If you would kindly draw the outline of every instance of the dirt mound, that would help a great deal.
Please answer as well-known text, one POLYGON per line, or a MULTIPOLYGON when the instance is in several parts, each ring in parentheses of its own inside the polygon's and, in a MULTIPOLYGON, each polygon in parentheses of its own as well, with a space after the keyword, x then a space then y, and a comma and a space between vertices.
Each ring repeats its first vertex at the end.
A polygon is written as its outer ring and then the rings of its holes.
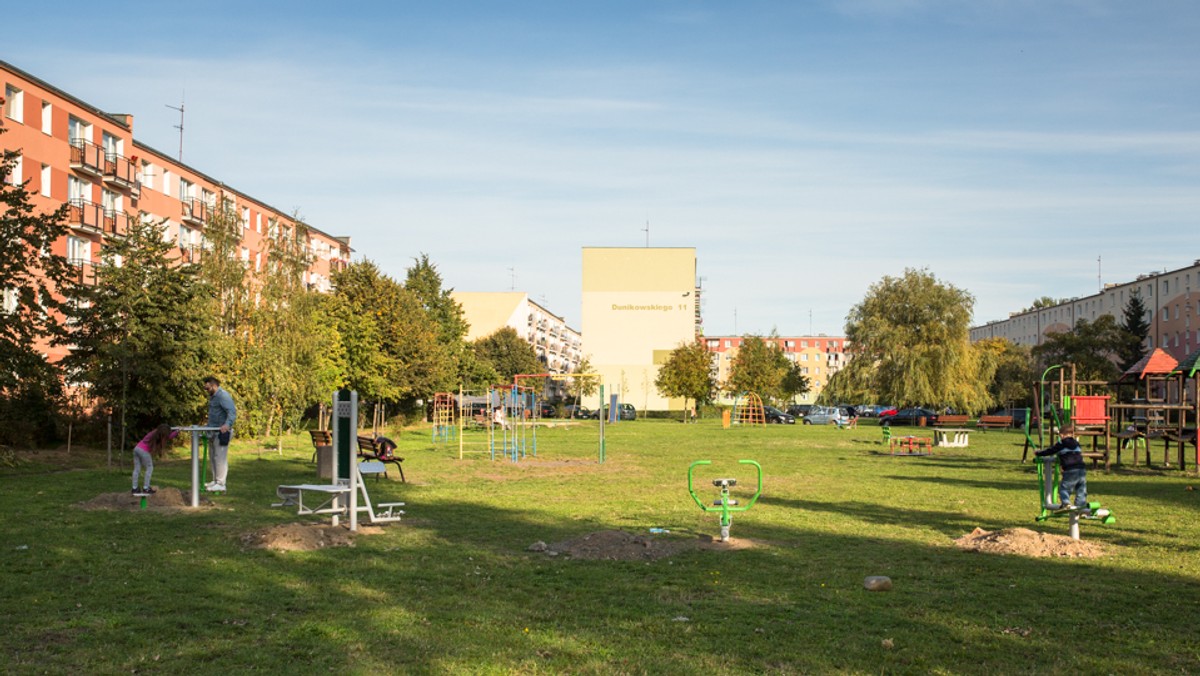
POLYGON ((1096 558, 1103 555, 1103 550, 1098 544, 1082 541, 1076 541, 1067 536, 1042 533, 1024 528, 1015 528, 989 532, 977 527, 974 531, 955 540, 958 547, 966 550, 997 554, 1013 554, 1034 557, 1065 557, 1096 558))
POLYGON ((347 526, 335 526, 317 523, 294 523, 279 525, 245 534, 240 538, 244 547, 281 551, 311 551, 329 547, 354 547, 356 535, 369 535, 381 533, 382 528, 369 526, 359 526, 357 532, 351 532, 347 526))
POLYGON ((746 539, 732 539, 724 543, 709 536, 687 537, 664 535, 640 535, 618 530, 597 531, 568 541, 541 546, 535 545, 530 547, 530 551, 539 551, 551 555, 564 555, 571 558, 589 560, 633 561, 654 560, 674 555, 683 551, 700 549, 718 551, 731 551, 751 548, 757 546, 754 541, 746 539))
MULTIPOLYGON (((137 511, 141 509, 141 497, 126 492, 102 493, 89 501, 77 503, 78 507, 87 510, 104 510, 137 511)), ((146 498, 146 510, 173 511, 185 509, 190 509, 190 495, 181 489, 175 488, 164 488, 146 498)), ((201 495, 199 502, 200 507, 211 507, 214 503, 201 495)))

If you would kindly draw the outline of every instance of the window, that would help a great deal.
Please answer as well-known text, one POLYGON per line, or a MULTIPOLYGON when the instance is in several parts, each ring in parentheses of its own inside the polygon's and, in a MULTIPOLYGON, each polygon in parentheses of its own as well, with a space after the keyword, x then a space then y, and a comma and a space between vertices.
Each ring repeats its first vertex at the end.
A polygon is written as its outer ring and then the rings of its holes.
POLYGON ((259 272, 261 269, 261 253, 256 251, 254 259, 254 268, 255 272, 259 272))
POLYGON ((808 359, 809 355, 807 353, 803 353, 799 356, 801 357, 801 361, 808 361, 808 359))
POLYGON ((68 175, 68 196, 70 201, 75 202, 89 202, 91 199, 91 184, 73 175, 68 175))
POLYGON ((113 160, 117 156, 123 154, 123 141, 117 137, 107 132, 102 132, 102 146, 106 155, 106 159, 113 160))
POLYGON ((194 185, 186 179, 180 178, 179 185, 178 200, 186 202, 194 197, 194 185))
POLYGON ((4 288, 2 295, 2 308, 4 313, 9 314, 15 312, 18 306, 18 299, 17 290, 13 288, 4 288))
POLYGON ((255 216, 256 220, 255 231, 262 234, 262 214, 258 212, 255 216))
POLYGON ((19 123, 23 123, 23 91, 11 85, 6 85, 5 90, 5 116, 19 123))
POLYGON ((195 247, 199 245, 199 238, 196 230, 181 225, 179 231, 179 246, 186 249, 195 247))
POLYGON ((42 107, 42 123, 41 128, 42 132, 48 135, 52 134, 53 126, 53 107, 51 103, 47 102, 43 102, 42 107))
POLYGON ((150 189, 154 189, 154 182, 156 171, 156 166, 144 160, 141 160, 141 172, 140 181, 143 187, 150 189))
POLYGON ((243 207, 241 220, 243 229, 248 229, 250 224, 250 211, 249 207, 243 207))
POLYGON ((802 340, 801 343, 801 347, 803 348, 807 348, 808 346, 808 341, 806 340, 802 340))
POLYGON ((19 154, 15 156, 15 161, 10 170, 8 178, 10 183, 14 185, 20 185, 23 180, 23 156, 19 154))
POLYGON ((69 140, 72 145, 79 145, 91 141, 91 133, 92 125, 85 122, 74 116, 69 116, 68 130, 69 140))
POLYGON ((249 261, 249 249, 245 247, 241 247, 241 260, 246 263, 250 262, 249 261))
POLYGON ((42 164, 40 180, 41 184, 40 188, 41 196, 50 197, 51 191, 52 171, 50 165, 42 164))
POLYGON ((67 255, 69 262, 73 265, 79 266, 91 262, 91 241, 86 239, 73 236, 69 236, 68 239, 67 255))

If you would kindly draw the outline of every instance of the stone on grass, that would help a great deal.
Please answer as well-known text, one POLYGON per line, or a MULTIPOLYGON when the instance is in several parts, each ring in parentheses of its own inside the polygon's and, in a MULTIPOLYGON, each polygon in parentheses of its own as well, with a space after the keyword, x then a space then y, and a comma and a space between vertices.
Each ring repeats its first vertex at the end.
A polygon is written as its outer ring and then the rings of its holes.
POLYGON ((543 552, 548 549, 548 545, 543 541, 537 541, 530 545, 527 549, 527 551, 536 552, 543 552))
POLYGON ((886 576, 867 576, 864 580, 864 588, 870 591, 888 591, 892 590, 893 586, 891 579, 886 576))

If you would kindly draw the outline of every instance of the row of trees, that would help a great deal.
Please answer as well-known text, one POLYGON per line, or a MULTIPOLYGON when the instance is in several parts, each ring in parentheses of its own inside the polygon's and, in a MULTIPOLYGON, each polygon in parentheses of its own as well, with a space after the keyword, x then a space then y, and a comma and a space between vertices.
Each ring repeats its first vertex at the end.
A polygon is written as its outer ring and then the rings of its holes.
POLYGON ((165 223, 131 217, 127 235, 106 240, 89 283, 81 283, 80 270, 51 248, 68 233, 65 208, 51 214, 37 214, 24 187, 7 182, 16 153, 5 153, 1 166, 0 267, 5 306, 0 315, 0 442, 27 444, 52 439, 60 415, 69 407, 64 393, 86 391, 97 408, 110 408, 116 420, 137 431, 162 421, 185 423, 202 419, 205 401, 200 385, 205 374, 214 374, 236 395, 241 435, 268 436, 296 426, 306 411, 344 385, 358 390, 361 398, 403 409, 438 392, 508 381, 513 374, 544 371, 533 348, 509 328, 469 344, 465 339, 469 327, 427 255, 417 256, 402 283, 387 276, 371 261, 357 262, 333 274, 334 293, 316 293, 302 283, 310 262, 304 223, 288 228, 274 223, 268 233, 264 269, 252 272, 239 255, 244 225, 232 209, 218 208, 207 224, 200 262, 180 264, 178 249, 164 233, 165 223), (68 349, 68 356, 59 363, 49 362, 38 345, 48 341, 68 349))
POLYGON ((768 401, 782 402, 809 391, 811 385, 808 377, 802 374, 800 366, 788 359, 775 340, 767 340, 760 336, 745 336, 730 368, 730 377, 726 383, 718 383, 712 369, 711 354, 701 340, 678 346, 670 355, 660 369, 655 385, 664 396, 683 398, 687 410, 689 400, 694 404, 710 403, 721 389, 730 393, 755 392, 768 401))
MULTIPOLYGON (((1142 358, 1149 325, 1144 304, 1135 291, 1127 304, 1120 324, 1112 316, 1103 316, 1092 322, 1080 319, 1070 331, 1050 334, 1039 346, 1029 349, 999 338, 970 343, 969 328, 975 298, 968 292, 937 280, 928 270, 907 269, 901 277, 886 276, 870 288, 863 300, 851 310, 846 327, 851 356, 848 366, 834 375, 821 397, 822 402, 884 402, 898 406, 947 406, 963 412, 977 413, 995 405, 1032 405, 1032 386, 1041 371, 1050 364, 1075 363, 1080 379, 1111 381, 1142 358)), ((1035 302, 1034 307, 1056 302, 1046 297, 1035 302)))

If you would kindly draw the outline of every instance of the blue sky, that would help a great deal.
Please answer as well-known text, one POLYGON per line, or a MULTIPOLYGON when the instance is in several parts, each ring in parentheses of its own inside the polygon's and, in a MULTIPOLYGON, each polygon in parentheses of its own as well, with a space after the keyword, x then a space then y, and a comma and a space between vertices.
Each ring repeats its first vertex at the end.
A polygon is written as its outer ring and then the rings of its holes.
POLYGON ((356 250, 399 279, 415 256, 428 252, 450 287, 471 291, 521 289, 578 328, 582 246, 640 246, 654 246, 696 246, 707 333, 841 333, 847 312, 877 280, 916 266, 974 294, 976 324, 1004 317, 1041 296, 1083 296, 1141 273, 1183 267, 1200 253, 1200 2, 1156 0, 835 0, 803 2, 197 2, 178 8, 168 3, 57 3, 54 18, 31 2, 5 9, 1 58, 109 112, 132 113, 138 140, 172 154, 178 146, 176 104, 186 99, 184 162, 330 233, 351 235, 356 250))

